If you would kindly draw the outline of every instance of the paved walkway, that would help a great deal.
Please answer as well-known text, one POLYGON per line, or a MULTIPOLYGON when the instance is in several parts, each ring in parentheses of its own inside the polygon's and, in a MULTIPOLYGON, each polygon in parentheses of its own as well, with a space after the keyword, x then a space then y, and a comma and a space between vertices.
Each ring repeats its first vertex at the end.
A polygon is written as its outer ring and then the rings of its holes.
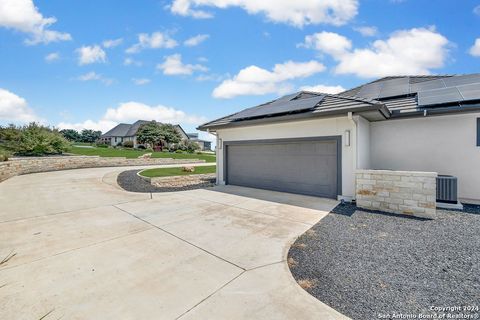
POLYGON ((133 168, 96 168, 44 173, 14 177, 0 184, 0 261, 7 256, 14 256, 0 267, 0 319, 259 319, 345 319, 342 315, 317 300, 301 289, 292 278, 285 261, 288 248, 295 238, 307 230, 336 205, 337 201, 237 187, 225 187, 159 194, 130 193, 120 189, 115 183, 117 172, 133 168))

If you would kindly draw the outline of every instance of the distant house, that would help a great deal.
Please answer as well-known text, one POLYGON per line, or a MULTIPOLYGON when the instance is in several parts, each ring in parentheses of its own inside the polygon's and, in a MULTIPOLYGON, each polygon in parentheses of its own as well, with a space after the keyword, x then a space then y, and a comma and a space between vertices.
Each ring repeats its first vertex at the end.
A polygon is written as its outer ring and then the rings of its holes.
MULTIPOLYGON (((134 146, 135 148, 141 145, 137 140, 137 132, 142 125, 151 122, 144 120, 139 120, 132 124, 127 124, 123 123, 119 124, 101 136, 99 140, 104 143, 116 146, 123 143, 127 141, 133 141, 134 146)), ((174 126, 181 136, 183 141, 189 139, 188 136, 180 125, 176 125, 174 126)))
POLYGON ((199 139, 198 134, 199 133, 187 133, 187 135, 190 141, 195 142, 200 146, 200 150, 205 151, 211 151, 211 142, 206 140, 199 139))

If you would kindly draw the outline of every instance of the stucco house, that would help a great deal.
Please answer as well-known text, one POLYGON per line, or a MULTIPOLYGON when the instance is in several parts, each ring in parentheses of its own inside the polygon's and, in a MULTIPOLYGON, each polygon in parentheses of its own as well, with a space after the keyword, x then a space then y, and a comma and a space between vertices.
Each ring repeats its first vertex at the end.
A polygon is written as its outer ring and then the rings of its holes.
POLYGON ((375 169, 425 171, 456 176, 458 180, 458 194, 461 200, 471 202, 480 201, 480 74, 463 75, 415 76, 385 77, 338 94, 326 94, 314 92, 298 92, 258 106, 241 111, 201 125, 198 129, 217 135, 217 183, 260 188, 349 200, 355 197, 355 174, 358 169, 375 169))
MULTIPOLYGON (((111 144, 109 145, 116 146, 127 141, 133 141, 135 149, 140 145, 137 140, 137 132, 140 126, 151 121, 139 120, 132 124, 127 124, 123 123, 119 124, 101 136, 99 140, 104 143, 111 144)), ((175 125, 175 127, 182 138, 182 140, 188 140, 189 138, 188 136, 180 125, 175 125)))

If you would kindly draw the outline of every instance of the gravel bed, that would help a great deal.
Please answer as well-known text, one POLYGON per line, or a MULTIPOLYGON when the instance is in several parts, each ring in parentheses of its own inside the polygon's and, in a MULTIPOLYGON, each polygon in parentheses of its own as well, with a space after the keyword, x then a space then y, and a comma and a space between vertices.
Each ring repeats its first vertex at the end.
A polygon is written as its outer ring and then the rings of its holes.
POLYGON ((339 206, 296 241, 290 249, 288 262, 294 278, 312 295, 342 313, 354 319, 379 319, 381 315, 391 315, 385 319, 392 319, 394 314, 415 315, 435 313, 430 307, 464 306, 471 305, 480 307, 480 206, 466 204, 465 212, 441 210, 437 211, 439 217, 434 220, 419 219, 358 209, 354 205, 347 204, 339 206))
POLYGON ((170 192, 191 190, 195 189, 211 187, 214 185, 214 179, 208 182, 182 187, 156 187, 152 185, 147 181, 139 177, 137 173, 142 170, 129 170, 123 172, 119 174, 117 178, 118 185, 127 191, 133 192, 148 193, 170 192))

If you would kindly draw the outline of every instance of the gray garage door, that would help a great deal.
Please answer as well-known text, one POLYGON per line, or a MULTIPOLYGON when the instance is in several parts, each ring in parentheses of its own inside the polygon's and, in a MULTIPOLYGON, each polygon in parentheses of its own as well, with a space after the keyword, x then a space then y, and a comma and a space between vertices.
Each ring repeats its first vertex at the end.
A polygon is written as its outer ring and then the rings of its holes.
POLYGON ((276 140, 256 142, 226 143, 226 180, 227 184, 295 193, 334 198, 339 194, 340 173, 339 162, 340 157, 338 139, 318 140, 276 140))

